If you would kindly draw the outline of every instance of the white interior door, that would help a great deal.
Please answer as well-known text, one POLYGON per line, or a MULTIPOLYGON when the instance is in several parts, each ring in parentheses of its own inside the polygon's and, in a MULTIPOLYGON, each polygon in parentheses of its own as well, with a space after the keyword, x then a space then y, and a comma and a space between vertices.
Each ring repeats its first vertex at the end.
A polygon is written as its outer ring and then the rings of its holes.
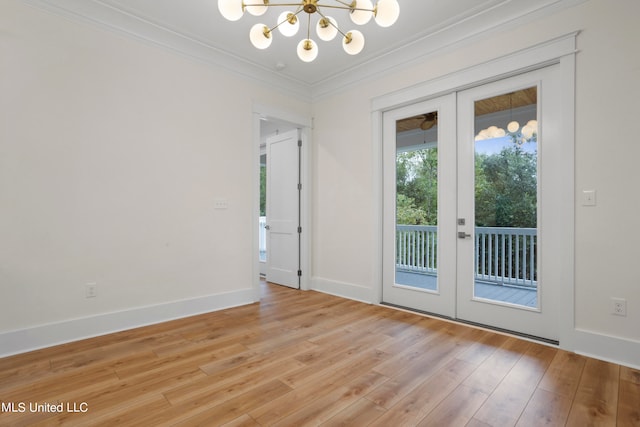
POLYGON ((383 303, 411 308, 448 317, 455 317, 455 296, 456 252, 455 230, 456 188, 455 93, 387 112, 383 115, 383 207, 383 303))
POLYGON ((299 287, 300 254, 300 153, 298 130, 293 130, 267 138, 266 145, 268 162, 267 177, 266 225, 267 231, 267 264, 266 279, 270 282, 297 288, 299 287))
POLYGON ((559 67, 557 65, 460 92, 458 98, 458 218, 464 219, 465 225, 458 225, 457 318, 553 341, 558 341, 558 305, 562 258, 557 249, 563 246, 557 239, 563 235, 554 217, 557 213, 557 184, 563 180, 561 141, 559 135, 561 115, 558 82, 559 67), (502 105, 495 112, 491 105, 502 105))

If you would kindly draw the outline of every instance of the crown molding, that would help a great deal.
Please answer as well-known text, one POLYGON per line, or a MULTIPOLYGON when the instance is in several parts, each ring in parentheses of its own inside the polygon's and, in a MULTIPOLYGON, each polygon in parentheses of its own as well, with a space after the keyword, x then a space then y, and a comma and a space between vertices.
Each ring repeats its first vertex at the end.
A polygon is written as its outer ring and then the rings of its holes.
POLYGON ((312 101, 316 101, 348 89, 350 87, 365 81, 376 79, 420 63, 424 63, 426 59, 460 47, 499 31, 514 28, 557 12, 563 9, 575 6, 589 0, 549 0, 533 2, 526 0, 514 0, 504 2, 494 7, 480 11, 464 20, 450 25, 406 45, 392 49, 372 60, 358 65, 328 78, 312 86, 312 101))
POLYGON ((87 23, 172 52, 180 55, 218 68, 269 87, 277 91, 286 91, 288 95, 306 102, 313 102, 340 92, 364 81, 373 80, 419 63, 423 63, 428 58, 469 43, 492 33, 515 27, 587 1, 583 0, 548 0, 532 2, 528 0, 505 0, 490 8, 480 10, 461 21, 452 23, 406 45, 390 47, 385 53, 341 72, 334 74, 319 82, 312 84, 291 77, 287 77, 271 69, 263 67, 203 42, 163 27, 96 0, 21 0, 25 3, 71 20, 87 23))
POLYGON ((97 0, 21 0, 27 4, 77 22, 87 23, 172 52, 196 61, 220 68, 229 72, 268 86, 276 90, 284 90, 290 95, 307 102, 311 100, 311 89, 307 83, 292 78, 286 77, 272 70, 257 65, 203 42, 175 32, 118 9, 112 7, 97 0))

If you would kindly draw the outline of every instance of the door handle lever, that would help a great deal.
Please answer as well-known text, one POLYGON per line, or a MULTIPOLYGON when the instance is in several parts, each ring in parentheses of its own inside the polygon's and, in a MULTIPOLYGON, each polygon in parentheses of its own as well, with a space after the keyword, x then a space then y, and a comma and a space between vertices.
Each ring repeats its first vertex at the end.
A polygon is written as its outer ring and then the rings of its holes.
POLYGON ((471 234, 466 233, 463 231, 459 231, 458 234, 458 238, 460 239, 464 239, 468 237, 471 237, 471 234))
POLYGON ((270 226, 269 225, 265 225, 265 227, 263 227, 267 230, 270 230, 270 226))

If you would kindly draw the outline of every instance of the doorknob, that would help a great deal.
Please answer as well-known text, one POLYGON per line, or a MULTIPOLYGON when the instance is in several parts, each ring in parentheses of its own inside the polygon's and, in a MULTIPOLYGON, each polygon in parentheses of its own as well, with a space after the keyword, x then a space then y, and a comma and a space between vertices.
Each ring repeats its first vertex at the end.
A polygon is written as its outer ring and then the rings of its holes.
POLYGON ((263 227, 267 230, 270 230, 270 226, 269 225, 265 225, 265 227, 263 227))
POLYGON ((459 231, 458 234, 458 238, 460 239, 464 239, 468 237, 471 237, 471 234, 466 233, 462 231, 459 231))

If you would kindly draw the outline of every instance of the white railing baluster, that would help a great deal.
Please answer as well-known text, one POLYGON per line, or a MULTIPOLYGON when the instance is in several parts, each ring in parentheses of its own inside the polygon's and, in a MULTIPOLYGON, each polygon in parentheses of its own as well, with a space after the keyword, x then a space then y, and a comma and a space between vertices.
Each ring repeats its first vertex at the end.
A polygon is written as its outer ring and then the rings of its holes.
POLYGON ((266 218, 264 215, 259 218, 259 258, 261 262, 266 262, 266 218))
MULTIPOLYGON (((475 273, 476 279, 486 280, 501 284, 533 287, 537 286, 536 244, 537 232, 536 228, 482 227, 476 227, 474 239, 475 243, 475 273)), ((437 226, 398 225, 396 234, 397 262, 397 268, 415 272, 433 274, 437 273, 437 226)))

